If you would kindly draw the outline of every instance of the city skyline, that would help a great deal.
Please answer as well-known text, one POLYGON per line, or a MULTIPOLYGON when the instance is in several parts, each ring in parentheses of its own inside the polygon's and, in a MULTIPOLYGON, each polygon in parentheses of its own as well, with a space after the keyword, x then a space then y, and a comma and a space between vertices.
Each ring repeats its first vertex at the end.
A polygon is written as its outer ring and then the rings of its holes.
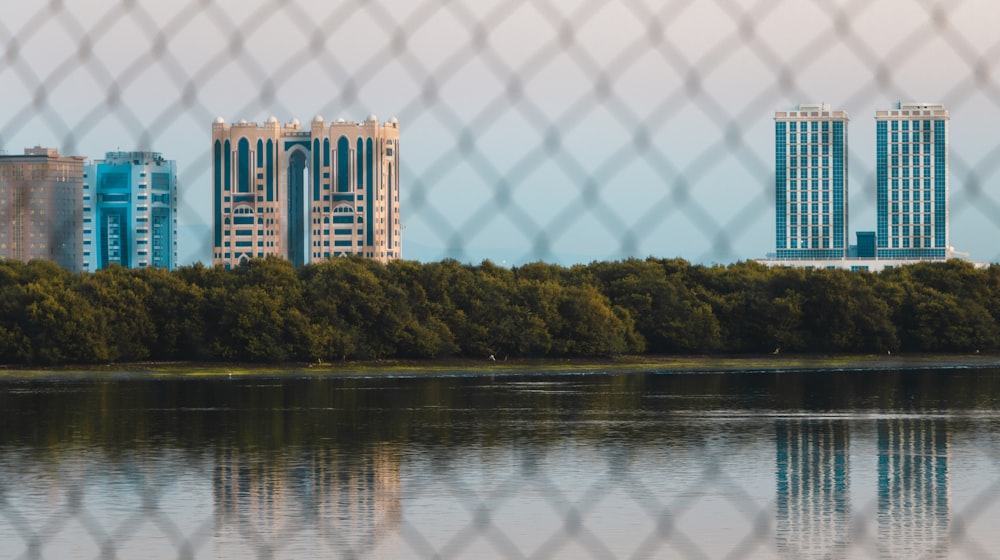
MULTIPOLYGON (((0 28, 0 40, 11 46, 0 72, 0 148, 16 154, 23 146, 50 145, 65 153, 99 154, 111 147, 168 152, 178 163, 180 263, 211 262, 211 157, 203 151, 209 136, 203 125, 220 114, 229 122, 321 114, 333 119, 366 114, 397 115, 406 126, 407 156, 399 172, 408 260, 447 259, 517 264, 536 259, 563 264, 646 256, 681 257, 700 264, 758 258, 773 244, 773 110, 807 98, 849 108, 852 114, 849 180, 852 216, 867 216, 875 206, 875 111, 901 99, 935 99, 951 113, 951 239, 977 261, 998 261, 1000 171, 992 162, 998 143, 990 132, 1000 120, 995 81, 997 41, 989 24, 1000 15, 1000 5, 980 0, 942 6, 911 0, 812 2, 597 3, 562 0, 539 4, 417 4, 392 1, 339 8, 308 0, 283 3, 195 2, 142 6, 91 0, 71 5, 13 5, 0 28)), ((875 218, 857 218, 850 227, 875 231, 875 218)))
POLYGON ((874 270, 920 261, 967 257, 950 244, 949 201, 949 110, 940 103, 900 101, 888 108, 876 110, 876 231, 856 231, 857 245, 850 245, 848 201, 848 111, 834 110, 826 103, 801 104, 788 110, 775 111, 775 251, 759 261, 767 264, 874 270))

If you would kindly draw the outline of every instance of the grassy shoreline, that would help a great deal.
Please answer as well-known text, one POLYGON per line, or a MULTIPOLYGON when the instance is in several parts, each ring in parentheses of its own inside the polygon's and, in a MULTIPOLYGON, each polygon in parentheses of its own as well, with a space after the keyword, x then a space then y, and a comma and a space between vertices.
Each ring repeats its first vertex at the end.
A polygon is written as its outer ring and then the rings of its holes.
POLYGON ((455 358, 432 360, 391 360, 325 363, 252 364, 244 363, 165 362, 118 363, 93 366, 63 366, 39 368, 8 367, 0 370, 0 379, 9 379, 65 376, 78 378, 110 376, 191 377, 274 376, 309 377, 332 376, 426 376, 441 375, 553 373, 626 373, 641 372, 676 373, 816 371, 826 370, 851 371, 879 371, 935 369, 1000 368, 1000 355, 988 354, 854 355, 787 355, 698 356, 621 356, 609 358, 551 359, 511 359, 494 362, 484 359, 455 358))

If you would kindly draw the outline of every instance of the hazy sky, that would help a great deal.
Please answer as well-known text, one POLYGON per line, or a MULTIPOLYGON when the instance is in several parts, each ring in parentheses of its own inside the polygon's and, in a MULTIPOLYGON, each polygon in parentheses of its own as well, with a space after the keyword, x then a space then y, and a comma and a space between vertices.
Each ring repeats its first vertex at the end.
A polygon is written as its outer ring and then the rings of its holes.
POLYGON ((849 112, 849 230, 874 230, 874 111, 902 100, 942 102, 951 110, 951 242, 977 260, 1000 262, 1000 90, 998 86, 1000 1, 828 0, 677 0, 420 1, 230 0, 13 2, 2 0, 4 16, 0 24, 0 148, 12 154, 37 144, 96 159, 113 150, 151 149, 177 161, 181 172, 180 262, 211 261, 210 132, 213 118, 307 122, 315 115, 361 121, 368 113, 401 120, 403 257, 425 261, 451 257, 476 264, 484 258, 513 265, 536 259, 567 264, 633 256, 682 257, 698 263, 723 263, 760 257, 774 250, 773 113, 799 103, 826 102, 849 112))

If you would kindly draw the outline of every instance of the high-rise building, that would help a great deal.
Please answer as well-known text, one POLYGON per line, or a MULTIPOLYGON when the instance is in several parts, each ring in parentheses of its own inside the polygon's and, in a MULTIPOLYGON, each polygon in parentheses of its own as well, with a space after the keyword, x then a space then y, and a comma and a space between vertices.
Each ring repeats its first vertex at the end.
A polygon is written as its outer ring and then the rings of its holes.
POLYGON ((877 256, 881 259, 908 259, 931 260, 948 258, 949 250, 948 199, 948 110, 939 103, 897 103, 891 110, 879 110, 876 114, 877 156, 877 233, 877 256))
POLYGON ((213 181, 213 263, 233 267, 248 259, 273 255, 288 259, 296 266, 338 256, 357 255, 381 261, 401 258, 401 230, 399 196, 399 124, 395 118, 383 124, 372 114, 362 123, 339 121, 327 123, 318 115, 305 131, 296 119, 282 126, 273 115, 263 126, 243 120, 231 125, 218 118, 212 126, 213 181))
POLYGON ((0 155, 0 257, 19 260, 25 262, 34 259, 53 261, 70 271, 79 272, 81 268, 82 185, 84 156, 60 156, 57 149, 37 147, 24 149, 24 155, 0 155))
POLYGON ((800 105, 792 110, 775 112, 776 202, 776 246, 778 259, 837 259, 847 257, 848 245, 847 133, 848 115, 846 111, 832 111, 829 104, 800 105))
POLYGON ((140 268, 151 266, 172 269, 177 267, 177 192, 176 163, 155 152, 118 152, 106 152, 105 159, 92 162, 85 167, 83 189, 83 269, 91 272, 115 264, 128 268, 140 268))

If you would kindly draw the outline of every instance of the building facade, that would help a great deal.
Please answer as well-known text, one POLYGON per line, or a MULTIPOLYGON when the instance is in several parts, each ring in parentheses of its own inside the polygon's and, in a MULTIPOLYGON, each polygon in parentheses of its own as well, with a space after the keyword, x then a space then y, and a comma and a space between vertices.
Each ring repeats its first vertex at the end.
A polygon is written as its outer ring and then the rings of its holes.
POLYGON ((846 257, 848 249, 847 127, 849 115, 844 111, 832 111, 829 104, 800 105, 792 110, 775 112, 776 196, 776 237, 777 259, 833 259, 846 257))
POLYGON ((948 198, 948 110, 938 103, 897 103, 891 110, 880 110, 876 112, 877 164, 877 220, 876 237, 878 258, 895 259, 939 260, 948 258, 949 249, 948 198))
POLYGON ((82 184, 84 156, 60 156, 57 149, 37 147, 24 149, 24 155, 0 155, 0 216, 2 223, 0 230, 0 257, 26 262, 33 259, 52 261, 73 272, 81 271, 82 184))
POLYGON ((177 187, 176 164, 173 160, 165 160, 160 153, 141 151, 137 152, 107 152, 104 160, 95 161, 85 166, 83 184, 83 270, 92 272, 114 264, 129 268, 140 268, 151 266, 172 269, 177 268, 177 187))
MULTIPOLYGON (((775 113, 776 153, 776 252, 758 261, 769 266, 787 266, 874 271, 921 262, 957 258, 968 260, 968 254, 957 251, 949 244, 949 113, 943 105, 934 103, 900 102, 891 109, 876 111, 876 231, 857 231, 858 243, 854 246, 847 245, 847 113, 830 111, 829 105, 801 105, 794 110, 775 113)), ((987 263, 971 262, 978 268, 985 268, 987 263)))
POLYGON ((399 125, 396 118, 381 124, 373 114, 362 123, 340 120, 328 124, 318 115, 305 131, 297 119, 283 125, 273 116, 262 125, 241 120, 231 125, 218 118, 212 127, 213 180, 213 264, 233 268, 248 259, 274 255, 290 260, 295 266, 339 256, 356 255, 384 262, 401 257, 401 228, 399 198, 399 125))

